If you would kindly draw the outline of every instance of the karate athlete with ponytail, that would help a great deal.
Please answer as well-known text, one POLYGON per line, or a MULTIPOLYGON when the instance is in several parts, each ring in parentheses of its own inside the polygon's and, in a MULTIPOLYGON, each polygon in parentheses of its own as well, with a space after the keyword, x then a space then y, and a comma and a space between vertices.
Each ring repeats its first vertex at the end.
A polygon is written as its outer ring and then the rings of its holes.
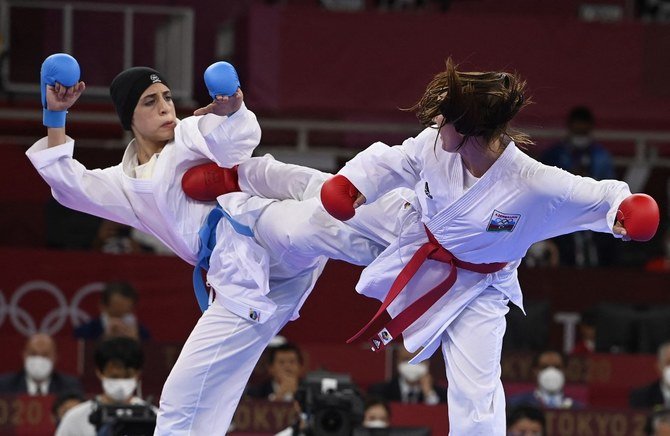
POLYGON ((632 196, 626 183, 613 180, 596 181, 541 164, 524 153, 520 147, 532 143, 528 137, 509 128, 510 121, 527 103, 524 82, 516 75, 503 72, 461 72, 448 59, 445 71, 436 75, 415 107, 420 122, 430 127, 396 147, 377 142, 348 162, 341 172, 324 184, 321 194, 324 207, 336 218, 347 220, 392 189, 402 187, 414 189, 417 200, 415 213, 406 220, 397 239, 363 272, 357 287, 358 292, 383 301, 379 314, 386 309, 393 319, 384 325, 372 320, 355 338, 369 331, 373 349, 380 349, 402 333, 406 348, 412 352, 424 347, 412 361, 421 362, 441 347, 446 365, 450 435, 505 435, 505 400, 501 379, 500 359, 508 300, 522 309, 522 296, 516 270, 529 247, 535 242, 582 229, 610 233, 619 238, 646 241, 654 235, 660 218, 654 199, 641 193, 632 196))
MULTIPOLYGON (((187 262, 197 266, 195 277, 200 276, 200 267, 208 269, 207 278, 215 300, 211 303, 203 286, 196 291, 203 314, 189 336, 163 388, 155 435, 217 435, 226 433, 249 376, 267 344, 289 320, 297 318, 298 311, 312 289, 330 254, 336 258, 360 265, 369 264, 396 236, 395 221, 376 222, 378 217, 399 214, 405 201, 393 193, 346 224, 333 219, 322 208, 317 194, 328 175, 309 169, 283 164, 266 157, 247 161, 260 139, 260 128, 254 114, 245 107, 237 75, 231 65, 217 62, 205 71, 205 81, 214 102, 195 111, 195 115, 178 121, 167 80, 160 72, 144 67, 134 67, 120 73, 112 82, 109 92, 123 127, 134 134, 120 164, 108 168, 89 170, 73 158, 74 140, 66 135, 66 114, 85 89, 76 60, 67 54, 55 54, 46 59, 41 70, 43 117, 48 136, 36 142, 26 153, 59 202, 67 207, 131 226, 156 236, 187 262), (269 178, 265 193, 286 201, 255 197, 241 192, 199 201, 188 197, 181 188, 199 180, 182 179, 187 169, 210 161, 227 168, 245 162, 239 171, 239 183, 260 185, 269 178), (320 245, 320 255, 316 256, 294 249, 295 245, 305 245, 302 236, 320 245), (312 220, 330 222, 329 231, 309 231, 312 220), (367 239, 351 227, 369 228, 367 239)), ((216 174, 199 182, 212 184, 223 191, 239 191, 237 174, 216 174)))

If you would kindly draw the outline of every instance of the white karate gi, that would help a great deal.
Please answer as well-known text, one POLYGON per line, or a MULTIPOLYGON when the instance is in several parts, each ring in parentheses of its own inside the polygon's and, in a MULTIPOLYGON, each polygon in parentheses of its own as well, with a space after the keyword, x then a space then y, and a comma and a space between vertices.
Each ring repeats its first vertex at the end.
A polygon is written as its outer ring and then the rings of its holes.
MULTIPOLYGON (((459 154, 443 151, 440 140, 436 143, 437 129, 427 128, 416 137, 408 139, 400 146, 390 147, 382 143, 375 143, 351 160, 340 172, 356 186, 370 204, 390 189, 404 186, 415 190, 418 211, 406 221, 397 240, 365 269, 357 286, 357 292, 382 300, 400 271, 421 245, 428 241, 424 228, 425 223, 440 244, 461 260, 472 263, 508 262, 508 266, 494 274, 482 274, 459 269, 457 282, 443 297, 403 333, 406 348, 411 351, 424 347, 413 361, 420 361, 430 356, 441 343, 449 382, 448 395, 451 435, 505 435, 504 393, 500 379, 500 358, 508 299, 522 309, 522 297, 516 270, 528 248, 535 242, 563 234, 585 229, 611 233, 618 206, 630 193, 626 183, 611 180, 598 181, 573 175, 557 168, 543 165, 528 156, 511 143, 486 173, 468 189, 464 189, 464 166, 459 154)), ((406 288, 388 309, 392 317, 443 280, 449 272, 449 265, 428 259, 406 288)))
MULTIPOLYGON (((239 192, 219 197, 218 203, 238 221, 253 228, 256 237, 250 238, 236 233, 225 218, 217 226, 217 243, 212 254, 207 279, 216 294, 215 301, 199 320, 188 339, 163 389, 156 431, 157 435, 216 435, 225 433, 252 370, 269 341, 298 311, 325 265, 328 255, 357 264, 368 264, 393 239, 395 220, 379 224, 375 220, 384 213, 381 209, 360 219, 370 239, 363 238, 348 225, 329 218, 315 197, 326 175, 317 171, 278 163, 270 158, 249 160, 240 166, 240 185, 258 173, 268 177, 279 173, 288 177, 271 180, 268 186, 256 183, 264 193, 301 200, 274 201, 239 192), (314 243, 306 250, 303 238, 309 238, 314 243)), ((41 139, 27 151, 28 158, 51 187, 54 198, 67 207, 129 225, 155 236, 191 265, 196 263, 199 247, 198 232, 214 203, 197 202, 186 197, 181 188, 181 179, 186 170, 198 164, 212 160, 227 168, 248 159, 260 138, 260 130, 254 114, 244 107, 230 117, 209 116, 184 118, 175 128, 175 137, 149 165, 138 166, 134 143, 129 144, 120 165, 104 169, 88 170, 73 158, 74 142, 70 137, 65 144, 47 148, 47 138, 41 139)), ((395 217, 405 201, 391 194, 379 207, 391 209, 395 217)))

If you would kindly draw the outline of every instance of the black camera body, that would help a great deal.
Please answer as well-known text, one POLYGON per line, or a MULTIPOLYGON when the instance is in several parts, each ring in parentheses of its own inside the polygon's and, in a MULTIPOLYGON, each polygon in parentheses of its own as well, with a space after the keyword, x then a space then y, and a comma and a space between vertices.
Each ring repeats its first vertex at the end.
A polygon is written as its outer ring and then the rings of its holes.
POLYGON ((319 436, 350 436, 354 428, 362 424, 364 412, 364 403, 362 397, 353 384, 349 375, 324 372, 320 371, 308 374, 301 387, 296 394, 296 398, 300 404, 303 413, 307 416, 305 434, 319 436))
POLYGON ((150 404, 142 405, 108 405, 102 404, 96 401, 93 406, 93 411, 89 416, 89 420, 95 427, 98 435, 113 436, 139 436, 152 435, 154 431, 156 422, 156 414, 153 408, 150 404))

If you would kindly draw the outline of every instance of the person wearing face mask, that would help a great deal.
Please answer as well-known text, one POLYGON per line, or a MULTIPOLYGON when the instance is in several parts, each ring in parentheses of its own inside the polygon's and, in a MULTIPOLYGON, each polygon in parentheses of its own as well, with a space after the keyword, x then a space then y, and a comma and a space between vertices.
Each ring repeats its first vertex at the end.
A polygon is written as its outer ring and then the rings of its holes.
POLYGON ((613 179, 615 175, 611 154, 600 144, 593 139, 592 134, 595 123, 594 117, 590 109, 584 106, 577 106, 570 111, 567 121, 567 137, 549 148, 540 160, 547 165, 556 166, 577 175, 593 178, 597 180, 613 179))
POLYGON ((135 313, 135 309, 138 299, 138 293, 128 282, 112 282, 106 284, 101 296, 100 307, 100 316, 75 328, 74 334, 77 339, 92 340, 122 336, 135 339, 146 340, 150 338, 150 334, 147 328, 138 323, 135 313))
POLYGON ((81 392, 80 381, 73 377, 53 370, 57 357, 56 344, 50 335, 39 333, 28 338, 23 351, 24 369, 18 372, 0 375, 0 394, 25 394, 33 396, 48 395, 58 395, 64 392, 72 391, 81 392))
MULTIPOLYGON (((554 166, 580 176, 589 177, 597 180, 614 179, 615 175, 613 162, 611 154, 600 144, 593 139, 592 133, 595 123, 594 117, 590 109, 584 106, 577 106, 570 111, 567 121, 567 137, 552 146, 541 156, 541 162, 547 165, 554 166)), ((616 248, 611 243, 610 239, 588 230, 554 238, 553 241, 558 248, 561 265, 585 267, 586 266, 606 266, 614 261, 612 254, 616 248)))
POLYGON ((391 424, 391 412, 389 404, 381 398, 375 397, 370 397, 366 400, 363 423, 363 427, 368 428, 388 428, 391 424))
POLYGON ((648 385, 634 390, 630 393, 629 400, 630 407, 641 409, 666 408, 670 408, 670 342, 666 342, 658 347, 658 363, 657 368, 660 378, 648 385))
POLYGON ((64 415, 56 432, 56 436, 96 436, 96 430, 89 420, 89 417, 97 405, 149 405, 135 394, 142 369, 144 357, 139 343, 135 340, 125 337, 118 337, 105 340, 95 349, 94 357, 97 377, 101 380, 102 392, 93 399, 82 403, 72 408, 64 415))
POLYGON ((549 350, 541 353, 536 356, 533 367, 533 374, 537 382, 537 386, 533 391, 516 395, 509 398, 508 403, 510 407, 525 405, 544 408, 557 409, 578 409, 584 406, 580 403, 565 395, 563 391, 565 383, 565 377, 564 370, 565 364, 563 355, 557 351, 549 350))
POLYGON ((396 349, 397 375, 387 382, 376 384, 371 386, 368 392, 369 395, 379 397, 390 402, 397 402, 413 404, 419 404, 434 405, 442 402, 446 402, 446 392, 434 384, 432 377, 429 372, 429 362, 428 360, 415 364, 409 362, 415 355, 407 351, 404 347, 401 346, 396 349))

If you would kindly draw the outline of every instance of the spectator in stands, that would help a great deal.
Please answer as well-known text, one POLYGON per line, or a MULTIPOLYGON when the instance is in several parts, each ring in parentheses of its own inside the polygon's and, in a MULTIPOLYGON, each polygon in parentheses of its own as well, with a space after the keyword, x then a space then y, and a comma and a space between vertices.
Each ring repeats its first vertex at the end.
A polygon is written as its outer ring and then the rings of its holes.
POLYGON ((154 253, 161 255, 174 255, 174 253, 157 238, 153 236, 122 224, 107 220, 102 220, 98 229, 96 237, 92 243, 92 248, 97 251, 109 254, 154 253))
POLYGON ((31 336, 26 343, 23 350, 24 368, 18 372, 0 375, 0 394, 27 394, 32 396, 49 395, 58 395, 64 392, 71 391, 81 392, 80 382, 74 377, 55 371, 54 367, 57 360, 57 352, 56 345, 52 337, 42 332, 31 336))
POLYGON ((300 383, 303 372, 303 357, 299 348, 294 344, 288 342, 277 346, 269 348, 268 357, 268 369, 271 379, 259 385, 249 387, 247 393, 250 397, 255 398, 269 399, 271 401, 292 401, 300 383))
POLYGON ((388 428, 391 424, 391 412, 389 404, 384 399, 377 397, 370 397, 366 400, 363 421, 363 427, 370 428, 388 428))
POLYGON ((52 414, 57 427, 65 413, 77 405, 85 401, 84 396, 80 392, 74 391, 69 391, 61 394, 57 396, 52 405, 52 414))
POLYGON ((670 408, 670 342, 665 342, 658 349, 658 364, 657 368, 660 378, 649 385, 633 390, 630 395, 629 400, 630 406, 634 408, 647 409, 652 409, 658 407, 670 408))
POLYGON ((533 391, 519 394, 510 398, 507 404, 511 407, 525 405, 544 408, 559 409, 570 409, 581 408, 583 405, 568 397, 564 394, 563 390, 565 382, 565 377, 564 373, 565 363, 563 355, 557 351, 549 350, 538 354, 535 358, 533 364, 533 373, 537 381, 537 386, 533 391))
POLYGON ((543 163, 561 168, 574 174, 593 178, 597 180, 611 179, 615 176, 612 158, 609 152, 600 144, 593 139, 592 134, 595 122, 592 112, 587 107, 577 106, 570 111, 567 122, 568 137, 557 143, 547 150, 541 159, 543 163))
POLYGON ((94 355, 97 376, 101 382, 103 392, 92 400, 86 401, 72 408, 64 415, 55 436, 96 436, 96 429, 89 421, 89 417, 97 405, 149 405, 145 401, 134 395, 140 376, 144 359, 140 345, 136 340, 126 337, 117 337, 102 341, 96 349, 94 355))
POLYGON ((138 293, 130 284, 123 282, 111 282, 106 285, 102 293, 100 305, 100 316, 75 328, 74 333, 76 338, 88 340, 121 336, 144 340, 149 339, 150 335, 148 330, 138 323, 134 310, 138 300, 138 293))
POLYGON ((130 228, 130 234, 131 238, 138 243, 143 253, 152 253, 157 255, 172 256, 176 256, 174 252, 156 237, 147 233, 138 230, 134 228, 130 228))
POLYGON ((109 254, 129 254, 142 252, 141 248, 138 242, 133 239, 131 235, 131 227, 112 221, 103 219, 100 224, 96 237, 92 244, 92 248, 96 251, 109 254))
MULTIPOLYGON (((615 177, 613 162, 611 155, 604 147, 593 139, 592 134, 595 123, 594 115, 586 106, 573 107, 568 116, 567 123, 568 134, 566 138, 549 148, 541 158, 543 163, 561 168, 574 174, 593 178, 597 180, 610 179, 615 177)), ((562 264, 566 265, 583 267, 608 265, 614 261, 613 248, 610 239, 589 231, 585 231, 559 237, 553 240, 558 247, 562 264)))
POLYGON ((544 415, 541 409, 531 406, 519 406, 509 410, 507 418, 507 436, 543 436, 546 431, 546 423, 544 415))
POLYGON ((554 242, 550 240, 544 240, 533 244, 529 248, 526 255, 523 260, 525 266, 532 268, 539 267, 547 267, 554 268, 559 266, 560 262, 560 256, 558 248, 554 242))
POLYGON ((670 436, 670 409, 661 409, 654 412, 648 417, 647 422, 645 428, 645 434, 649 436, 670 436))
POLYGON ((418 403, 433 405, 446 401, 446 389, 442 389, 435 385, 429 371, 429 360, 416 364, 409 363, 413 355, 400 345, 396 350, 395 356, 397 375, 387 382, 376 384, 371 386, 368 392, 369 395, 379 397, 389 402, 418 403))
POLYGON ((573 355, 585 355, 595 352, 596 326, 596 314, 593 308, 582 312, 580 321, 578 325, 578 328, 580 340, 575 345, 571 353, 573 355))

